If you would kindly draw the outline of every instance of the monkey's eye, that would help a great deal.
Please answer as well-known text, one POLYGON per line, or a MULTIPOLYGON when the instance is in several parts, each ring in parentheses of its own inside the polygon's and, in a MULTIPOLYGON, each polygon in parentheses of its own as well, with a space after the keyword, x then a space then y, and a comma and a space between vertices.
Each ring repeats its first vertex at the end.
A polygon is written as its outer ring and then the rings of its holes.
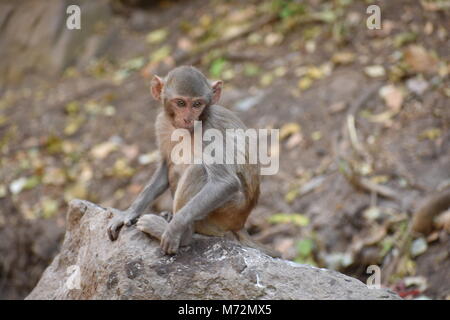
POLYGON ((199 101, 195 101, 197 102, 194 102, 193 107, 196 108, 200 108, 202 105, 203 104, 199 101))
POLYGON ((178 107, 184 107, 186 104, 184 100, 179 99, 175 101, 177 102, 176 103, 178 107))

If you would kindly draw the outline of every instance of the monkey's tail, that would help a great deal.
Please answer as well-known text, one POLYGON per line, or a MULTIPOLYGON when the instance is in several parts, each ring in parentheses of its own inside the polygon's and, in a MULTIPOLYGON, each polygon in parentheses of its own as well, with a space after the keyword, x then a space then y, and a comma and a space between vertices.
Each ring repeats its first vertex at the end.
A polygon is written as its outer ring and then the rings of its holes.
POLYGON ((433 227, 433 218, 441 213, 450 207, 450 188, 447 188, 429 197, 425 202, 415 213, 413 217, 412 224, 412 230, 420 233, 427 234, 431 232, 433 227))
POLYGON ((266 246, 253 240, 246 230, 242 229, 238 231, 233 231, 233 233, 237 238, 240 243, 251 248, 259 250, 268 255, 274 258, 281 258, 281 253, 280 253, 276 250, 269 248, 266 246))

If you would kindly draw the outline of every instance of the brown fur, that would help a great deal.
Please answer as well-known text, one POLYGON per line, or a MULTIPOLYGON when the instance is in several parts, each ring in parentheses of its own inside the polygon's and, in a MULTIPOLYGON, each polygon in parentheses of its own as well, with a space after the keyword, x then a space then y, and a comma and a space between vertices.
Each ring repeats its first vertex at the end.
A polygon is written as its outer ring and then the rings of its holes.
MULTIPOLYGON (((225 206, 210 213, 208 217, 200 221, 195 224, 195 231, 201 234, 217 236, 222 236, 228 231, 238 231, 242 229, 251 211, 257 203, 259 196, 259 166, 251 164, 237 165, 237 175, 243 187, 244 194, 236 201, 231 201, 225 206)), ((168 113, 163 112, 158 115, 156 128, 161 155, 168 164, 168 172, 170 189, 174 198, 173 213, 176 214, 195 194, 199 192, 206 182, 206 172, 201 167, 197 168, 193 165, 175 164, 171 161, 171 152, 177 141, 173 142, 169 139, 175 127, 171 124, 168 113), (178 183, 183 179, 181 185, 178 183)), ((231 111, 219 106, 209 106, 213 110, 208 110, 208 115, 213 116, 219 114, 223 117, 237 117, 233 115, 231 111)), ((209 121, 203 117, 205 122, 209 121)), ((207 122, 204 128, 208 127, 207 122)))
MULTIPOLYGON (((173 217, 169 223, 152 215, 144 215, 137 222, 137 227, 144 232, 161 240, 161 249, 170 254, 176 253, 180 245, 189 243, 194 231, 203 235, 221 236, 231 231, 242 243, 261 250, 272 256, 280 256, 276 253, 254 242, 244 230, 245 223, 251 211, 258 201, 260 180, 259 173, 260 168, 258 163, 250 164, 250 146, 256 146, 255 136, 246 136, 246 127, 236 115, 227 109, 215 104, 219 99, 222 89, 222 81, 210 82, 196 68, 183 66, 170 71, 165 80, 155 76, 152 80, 151 92, 154 98, 162 103, 163 109, 156 119, 156 133, 162 160, 151 180, 125 214, 114 219, 108 228, 108 233, 111 240, 117 239, 120 229, 124 224, 130 225, 142 214, 144 209, 169 187, 173 197, 173 217), (223 138, 223 160, 230 158, 230 145, 234 148, 232 163, 209 163, 191 164, 194 157, 194 142, 198 119, 201 123, 203 134, 209 129, 218 130, 223 138), (184 139, 190 139, 191 157, 187 164, 177 164, 172 161, 171 151, 182 141, 170 141, 175 129, 183 129, 184 139), (236 149, 238 136, 227 136, 227 129, 242 131, 234 133, 245 139, 245 149, 240 145, 236 149), (238 160, 245 159, 241 165, 238 160)), ((210 144, 202 140, 204 149, 210 144)), ((214 140, 221 137, 214 135, 214 140)))

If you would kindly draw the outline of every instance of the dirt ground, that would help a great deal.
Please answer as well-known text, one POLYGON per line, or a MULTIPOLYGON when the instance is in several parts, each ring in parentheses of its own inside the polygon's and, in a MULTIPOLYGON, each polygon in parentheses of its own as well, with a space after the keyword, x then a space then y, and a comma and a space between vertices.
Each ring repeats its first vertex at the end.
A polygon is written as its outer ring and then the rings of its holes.
MULTIPOLYGON (((211 77, 224 79, 225 86, 221 104, 235 111, 250 128, 281 128, 280 169, 277 175, 263 177, 260 202, 248 220, 247 228, 254 238, 281 251, 283 258, 335 269, 366 282, 366 267, 373 264, 381 266, 383 285, 389 286, 406 298, 450 299, 450 241, 448 228, 439 226, 428 236, 410 235, 407 230, 412 215, 426 198, 450 184, 450 41, 449 10, 409 1, 376 1, 382 9, 383 29, 369 31, 365 26, 367 2, 361 1, 306 1, 305 12, 338 12, 336 17, 326 15, 301 23, 293 23, 308 15, 287 1, 273 1, 281 4, 287 18, 277 18, 261 27, 226 43, 220 43, 206 52, 192 53, 194 64, 211 77), (356 175, 395 192, 393 197, 356 187, 345 174, 349 167, 356 175), (385 278, 386 272, 400 253, 396 269, 385 278), (400 247, 401 239, 407 239, 406 249, 400 247)), ((49 76, 42 71, 29 72, 19 83, 6 85, 0 92, 0 299, 24 298, 57 252, 63 236, 67 203, 74 198, 84 198, 102 205, 125 209, 137 195, 155 169, 155 147, 154 120, 160 109, 148 91, 152 73, 164 73, 177 60, 178 48, 189 50, 221 36, 213 25, 221 20, 223 32, 238 33, 271 10, 261 5, 272 1, 167 1, 142 7, 118 6, 110 24, 115 31, 114 39, 102 55, 65 69, 61 77, 49 76), (169 54, 161 50, 165 45, 173 49, 169 54), (162 28, 168 32, 153 33, 162 28)), ((158 204, 161 209, 169 202, 166 195, 158 204)))

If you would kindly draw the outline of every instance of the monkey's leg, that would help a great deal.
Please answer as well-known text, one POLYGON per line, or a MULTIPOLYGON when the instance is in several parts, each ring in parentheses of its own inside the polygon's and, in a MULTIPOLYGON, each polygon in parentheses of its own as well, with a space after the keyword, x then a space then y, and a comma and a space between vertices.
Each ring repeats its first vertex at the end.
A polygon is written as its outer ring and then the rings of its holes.
POLYGON ((163 234, 169 223, 162 217, 154 214, 145 214, 140 217, 136 224, 136 228, 149 235, 160 240, 163 234))
POLYGON ((175 214, 162 236, 161 241, 161 245, 164 252, 171 254, 176 253, 183 235, 188 228, 193 228, 194 222, 204 219, 210 213, 216 209, 221 207, 233 198, 239 190, 239 183, 237 179, 223 179, 223 175, 216 175, 206 176, 206 171, 202 166, 192 165, 185 173, 179 183, 174 199, 175 214), (205 185, 201 180, 203 176, 206 181, 205 185), (186 203, 179 209, 180 203, 186 203), (191 193, 195 193, 192 197, 188 197, 191 193))
POLYGON ((107 229, 109 238, 112 241, 116 240, 121 229, 124 224, 128 226, 132 225, 148 206, 152 202, 167 189, 169 185, 168 180, 168 175, 167 164, 163 161, 162 161, 153 175, 150 181, 142 191, 130 207, 124 212, 118 213, 112 220, 107 229))
MULTIPOLYGON (((153 214, 146 214, 141 216, 138 221, 136 227, 143 232, 159 240, 161 240, 163 234, 165 230, 169 224, 163 217, 153 214)), ((181 239, 180 244, 182 246, 188 245, 191 241, 193 232, 193 228, 188 228, 184 233, 181 239)))

